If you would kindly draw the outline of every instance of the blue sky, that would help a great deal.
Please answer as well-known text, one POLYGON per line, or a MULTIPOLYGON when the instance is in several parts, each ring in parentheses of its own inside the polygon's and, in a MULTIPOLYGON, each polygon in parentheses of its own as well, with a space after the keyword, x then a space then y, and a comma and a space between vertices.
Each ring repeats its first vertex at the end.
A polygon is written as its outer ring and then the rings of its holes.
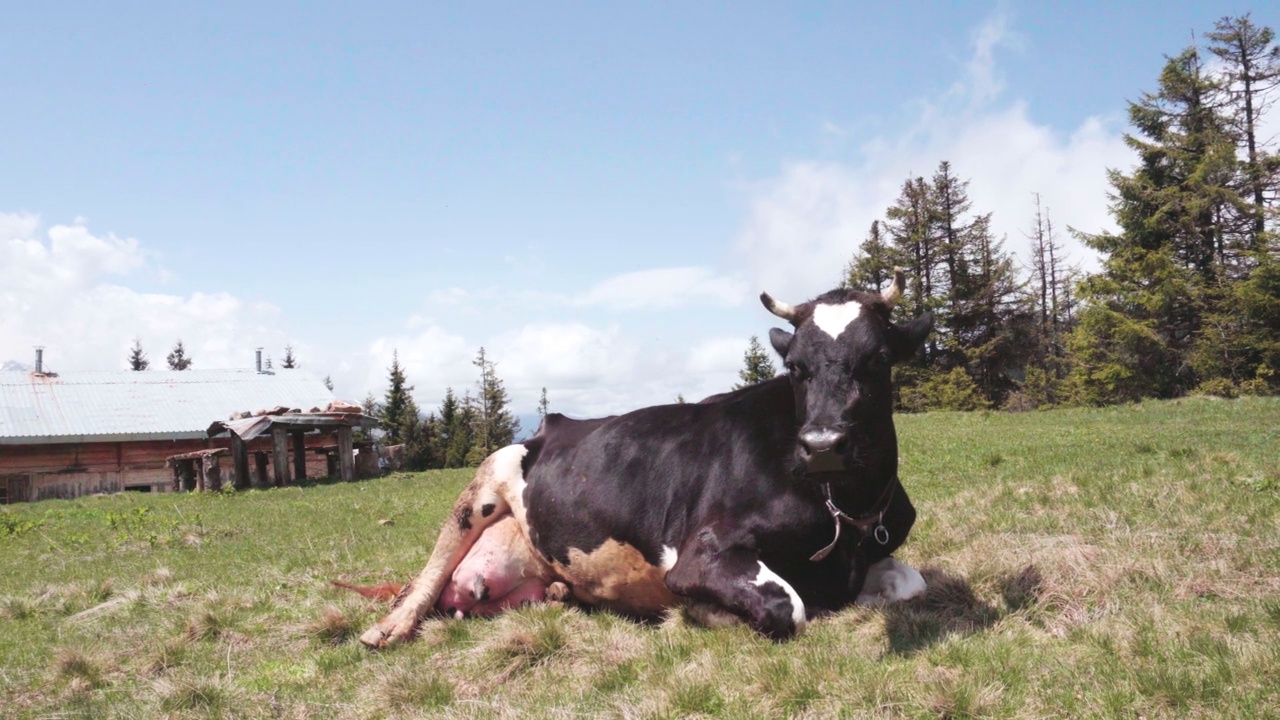
POLYGON ((7 101, 0 129, 0 357, 29 362, 32 344, 45 344, 51 366, 65 370, 119 368, 135 335, 157 362, 181 336, 199 367, 247 366, 259 344, 277 358, 290 341, 307 369, 334 377, 340 395, 353 399, 381 392, 392 349, 399 348, 423 406, 435 406, 447 385, 461 391, 475 381, 470 358, 485 345, 523 414, 545 385, 553 409, 584 416, 708 394, 733 384, 747 340, 774 324, 753 298, 762 288, 793 303, 831 287, 864 233, 910 174, 928 174, 945 158, 969 180, 976 210, 991 211, 1012 252, 1022 252, 1035 190, 1043 194, 1059 226, 1096 230, 1106 225, 1105 170, 1131 162, 1123 143, 1125 101, 1153 88, 1162 63, 1223 16, 1250 11, 1258 24, 1280 26, 1275 6, 1226 3, 1053 4, 1049 3, 603 4, 222 4, 20 3, 4 10, 0 83, 7 101))

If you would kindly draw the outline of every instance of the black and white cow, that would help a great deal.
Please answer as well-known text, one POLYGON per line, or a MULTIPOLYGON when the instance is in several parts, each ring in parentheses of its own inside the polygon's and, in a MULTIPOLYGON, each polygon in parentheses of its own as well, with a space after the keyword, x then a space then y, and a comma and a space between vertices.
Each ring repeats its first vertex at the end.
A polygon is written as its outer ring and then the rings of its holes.
POLYGON ((857 602, 872 603, 912 598, 925 590, 920 574, 891 558, 914 524, 915 511, 897 476, 897 444, 892 414, 891 365, 909 359, 920 347, 934 322, 929 314, 905 325, 891 323, 890 312, 903 291, 899 272, 884 294, 838 289, 793 307, 761 294, 764 306, 793 325, 793 332, 773 328, 769 340, 785 361, 786 375, 700 403, 656 406, 613 417, 581 421, 550 414, 536 437, 498 451, 485 460, 446 523, 425 569, 400 592, 390 613, 362 636, 363 643, 374 647, 409 638, 487 527, 511 514, 538 561, 529 573, 562 582, 576 601, 635 616, 650 616, 684 603, 692 616, 705 622, 743 621, 767 637, 789 638, 803 631, 810 617, 857 602))

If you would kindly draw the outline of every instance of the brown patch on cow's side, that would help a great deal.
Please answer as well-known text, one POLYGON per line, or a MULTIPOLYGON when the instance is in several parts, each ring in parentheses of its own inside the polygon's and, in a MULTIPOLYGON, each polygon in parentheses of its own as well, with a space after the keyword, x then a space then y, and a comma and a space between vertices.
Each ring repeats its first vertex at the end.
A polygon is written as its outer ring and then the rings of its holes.
POLYGON ((493 513, 496 508, 496 505, 492 503, 487 503, 481 506, 481 511, 482 517, 488 518, 493 513))
POLYGON ((678 600, 665 584, 665 569, 647 562, 636 547, 611 539, 589 553, 575 548, 569 550, 569 561, 567 565, 556 561, 553 565, 557 575, 568 582, 576 599, 586 604, 597 605, 623 613, 642 616, 652 615, 676 604, 678 600))
POLYGON ((455 510, 455 517, 459 528, 464 531, 470 530, 472 525, 470 520, 473 512, 472 508, 460 505, 455 510))
POLYGON ((358 586, 335 580, 330 582, 334 586, 350 590, 370 599, 386 601, 392 601, 402 592, 404 585, 398 583, 388 582, 373 586, 358 586))

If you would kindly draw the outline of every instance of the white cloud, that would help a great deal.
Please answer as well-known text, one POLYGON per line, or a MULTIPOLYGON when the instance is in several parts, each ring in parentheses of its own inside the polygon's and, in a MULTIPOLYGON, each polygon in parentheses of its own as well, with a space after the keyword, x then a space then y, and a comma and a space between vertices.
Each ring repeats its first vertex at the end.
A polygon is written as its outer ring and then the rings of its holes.
POLYGON ((897 134, 869 138, 863 143, 858 160, 847 163, 811 160, 788 162, 777 176, 759 183, 749 190, 751 210, 736 244, 749 273, 766 290, 787 302, 797 302, 834 286, 874 220, 881 219, 909 177, 931 176, 940 161, 948 159, 959 177, 970 180, 970 196, 974 212, 992 212, 994 232, 1008 237, 1006 248, 1026 260, 1024 229, 1029 229, 1033 208, 1032 192, 1039 192, 1072 259, 1090 267, 1097 263, 1091 252, 1068 236, 1067 225, 1090 232, 1114 226, 1107 212, 1107 167, 1128 168, 1134 161, 1114 118, 1089 117, 1066 135, 1031 119, 1023 102, 1001 100, 1003 89, 993 51, 1011 40, 1001 15, 979 28, 965 76, 937 101, 921 101, 916 122, 897 134))
POLYGON ((31 214, 0 214, 0 359, 30 363, 33 345, 45 345, 47 367, 58 370, 125 368, 128 349, 135 337, 140 337, 154 368, 164 367, 165 357, 175 340, 181 338, 197 368, 250 367, 255 346, 284 347, 278 307, 264 303, 249 303, 226 293, 194 293, 188 296, 138 292, 122 284, 148 274, 162 279, 164 270, 150 265, 147 253, 137 239, 94 235, 80 219, 73 225, 54 225, 43 231, 39 217, 31 214))
POLYGON ((740 306, 748 293, 742 280, 717 274, 714 270, 704 267, 673 267, 639 271, 614 276, 597 284, 585 293, 574 299, 573 304, 581 306, 600 305, 615 310, 655 309, 664 310, 690 305, 740 306))

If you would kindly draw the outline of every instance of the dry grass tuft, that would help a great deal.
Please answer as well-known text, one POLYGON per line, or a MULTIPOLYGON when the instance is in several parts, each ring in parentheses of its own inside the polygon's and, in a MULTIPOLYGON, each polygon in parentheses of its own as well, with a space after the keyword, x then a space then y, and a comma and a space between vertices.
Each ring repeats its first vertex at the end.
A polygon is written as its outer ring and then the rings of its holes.
POLYGON ((426 671, 420 667, 394 668, 379 673, 369 690, 364 694, 369 704, 387 710, 392 717, 397 717, 446 708, 454 703, 455 693, 453 684, 439 674, 426 671))
POLYGON ((193 711, 212 717, 222 716, 227 711, 240 706, 231 685, 220 676, 216 675, 210 678, 193 677, 163 678, 154 683, 154 689, 158 698, 159 709, 166 714, 182 713, 193 711))
POLYGON ((333 605, 329 605, 322 609, 319 615, 311 621, 304 624, 302 629, 305 634, 331 645, 338 645, 344 642, 356 633, 356 621, 341 609, 333 605))
POLYGON ((149 650, 141 657, 137 666, 141 675, 152 677, 161 675, 184 664, 191 655, 184 639, 170 639, 149 650))
POLYGON ((214 639, 226 631, 226 623, 219 613, 210 608, 205 608, 196 611, 192 616, 188 618, 184 626, 183 635, 189 641, 196 642, 214 639))
POLYGON ((149 572, 142 576, 141 580, 141 584, 146 587, 161 587, 168 586, 173 580, 173 575, 171 571, 164 567, 157 567, 156 569, 149 572))
POLYGON ((103 681, 104 668, 96 661, 78 650, 67 648, 62 648, 55 653, 51 668, 55 678, 64 681, 73 682, 95 688, 101 686, 103 681))
POLYGON ((16 596, 4 596, 0 601, 0 619, 17 621, 29 619, 37 615, 40 605, 34 600, 16 596))

